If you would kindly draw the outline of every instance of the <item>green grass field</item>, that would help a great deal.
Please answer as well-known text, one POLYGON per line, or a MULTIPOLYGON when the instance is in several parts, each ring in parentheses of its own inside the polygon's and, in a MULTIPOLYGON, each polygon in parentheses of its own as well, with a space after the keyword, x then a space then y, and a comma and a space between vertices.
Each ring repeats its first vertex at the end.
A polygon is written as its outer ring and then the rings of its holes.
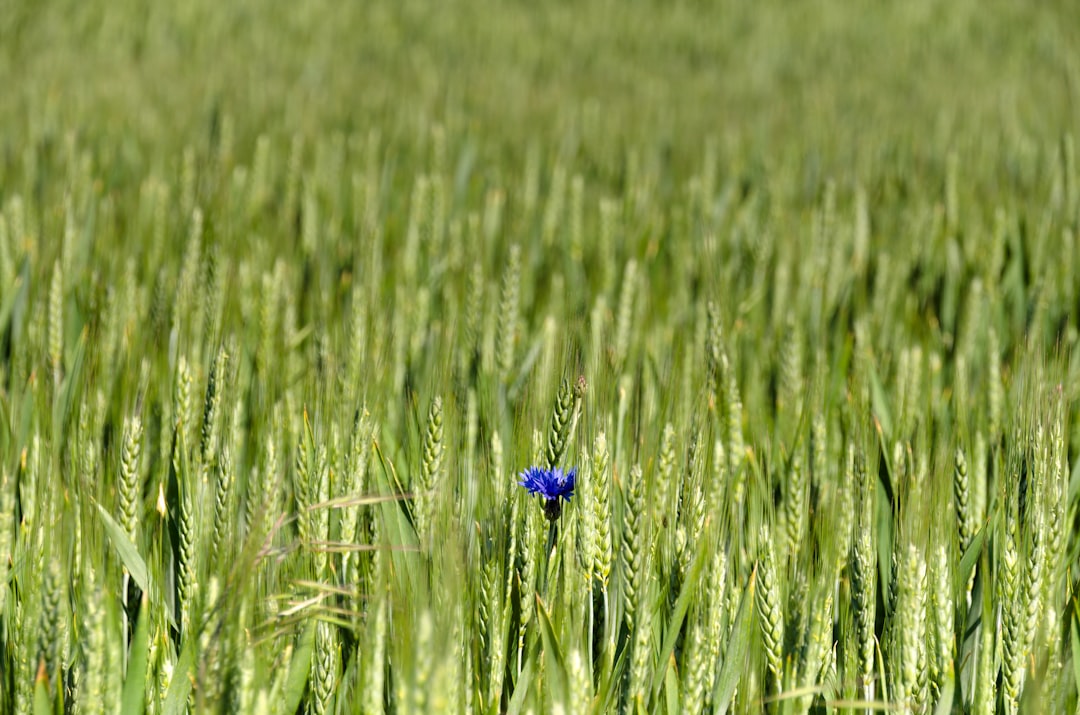
POLYGON ((151 3, 0 0, 0 713, 785 713, 1071 713, 1080 709, 1079 506, 1080 496, 1080 6, 1065 2, 736 2, 486 1, 151 3), (573 496, 550 502, 517 484, 529 476, 574 473, 573 496))

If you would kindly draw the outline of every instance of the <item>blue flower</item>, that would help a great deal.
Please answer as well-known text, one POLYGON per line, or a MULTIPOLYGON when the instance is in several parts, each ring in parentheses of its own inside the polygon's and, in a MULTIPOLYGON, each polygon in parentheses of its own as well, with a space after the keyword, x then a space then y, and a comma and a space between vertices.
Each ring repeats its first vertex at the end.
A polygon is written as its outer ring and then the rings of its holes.
POLYGON ((564 473, 560 468, 548 469, 536 467, 530 467, 520 474, 521 478, 519 485, 524 487, 532 494, 539 495, 545 499, 544 509, 549 519, 553 521, 561 514, 561 505, 559 498, 569 501, 573 495, 576 479, 576 468, 571 468, 564 473))

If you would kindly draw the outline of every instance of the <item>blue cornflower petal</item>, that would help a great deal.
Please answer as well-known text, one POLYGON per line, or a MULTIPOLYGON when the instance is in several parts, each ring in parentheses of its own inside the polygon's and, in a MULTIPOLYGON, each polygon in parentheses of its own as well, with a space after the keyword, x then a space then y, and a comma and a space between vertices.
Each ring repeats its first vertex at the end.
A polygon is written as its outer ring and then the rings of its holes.
POLYGON ((521 481, 517 482, 531 493, 539 495, 548 501, 556 501, 561 497, 568 502, 573 495, 576 481, 576 468, 571 468, 565 472, 559 468, 549 469, 537 467, 530 467, 520 474, 521 481))

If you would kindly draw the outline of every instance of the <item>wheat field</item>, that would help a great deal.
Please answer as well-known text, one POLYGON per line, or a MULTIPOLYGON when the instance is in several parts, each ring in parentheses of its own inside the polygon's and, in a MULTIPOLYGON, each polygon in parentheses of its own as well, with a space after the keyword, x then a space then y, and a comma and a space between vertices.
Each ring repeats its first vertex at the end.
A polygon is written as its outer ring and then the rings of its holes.
POLYGON ((0 1, 0 634, 0 713, 52 713, 511 713, 1068 713, 1080 709, 1080 611, 1076 608, 1080 423, 1080 114, 1080 13, 1068 2, 789 3, 454 0, 444 3, 181 3, 0 1))

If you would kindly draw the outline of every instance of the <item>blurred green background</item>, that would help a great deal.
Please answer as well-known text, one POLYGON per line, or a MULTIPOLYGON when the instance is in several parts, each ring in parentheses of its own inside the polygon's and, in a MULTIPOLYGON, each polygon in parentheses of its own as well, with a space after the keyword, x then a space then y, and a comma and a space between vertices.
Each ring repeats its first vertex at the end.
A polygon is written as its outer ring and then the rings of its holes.
POLYGON ((656 146, 673 163, 693 160, 707 135, 767 157, 793 151, 829 162, 865 161, 866 148, 896 142, 928 156, 967 142, 1018 142, 1077 130, 1080 68, 1080 3, 1007 0, 882 3, 868 0, 787 2, 511 1, 280 2, 258 0, 157 3, 128 0, 101 2, 3 0, 0 4, 0 122, 6 161, 28 143, 73 130, 89 145, 106 136, 125 162, 172 157, 175 147, 208 141, 223 114, 234 120, 238 150, 247 152, 256 135, 380 129, 385 139, 416 143, 419 128, 438 121, 454 135, 475 138, 480 151, 521 156, 530 143, 553 144, 593 165, 598 174, 616 171, 628 145, 656 146))

